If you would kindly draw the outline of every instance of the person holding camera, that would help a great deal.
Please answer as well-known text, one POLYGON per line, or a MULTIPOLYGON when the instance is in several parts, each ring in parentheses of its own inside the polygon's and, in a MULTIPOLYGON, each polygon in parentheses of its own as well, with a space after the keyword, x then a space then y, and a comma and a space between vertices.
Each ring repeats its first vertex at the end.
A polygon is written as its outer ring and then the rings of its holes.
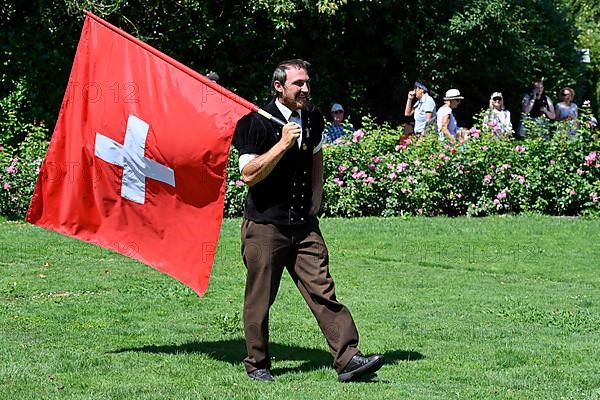
MULTIPOLYGON (((544 87, 544 83, 542 79, 537 79, 532 82, 530 92, 524 95, 522 101, 522 112, 541 126, 546 126, 549 120, 553 120, 556 118, 554 106, 550 97, 545 94, 544 87)), ((519 137, 525 137, 527 133, 522 120, 518 133, 519 137)))
POLYGON ((523 112, 527 114, 532 118, 544 117, 550 120, 555 120, 555 115, 554 106, 552 100, 545 93, 543 80, 535 80, 532 84, 530 92, 523 96, 522 102, 523 112))

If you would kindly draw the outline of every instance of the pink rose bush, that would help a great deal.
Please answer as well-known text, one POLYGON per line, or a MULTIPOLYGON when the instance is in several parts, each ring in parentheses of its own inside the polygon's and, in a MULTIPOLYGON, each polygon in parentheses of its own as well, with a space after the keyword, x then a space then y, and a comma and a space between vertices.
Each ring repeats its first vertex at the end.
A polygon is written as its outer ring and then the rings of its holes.
POLYGON ((17 148, 4 144, 0 144, 0 215, 13 219, 16 218, 23 218, 28 208, 39 171, 47 147, 46 130, 41 126, 38 127, 32 126, 30 132, 26 138, 17 148))
MULTIPOLYGON (((521 140, 496 136, 490 127, 478 125, 469 131, 469 138, 463 143, 450 144, 439 140, 435 133, 430 132, 419 138, 414 137, 399 139, 402 135, 401 130, 365 119, 362 128, 341 143, 323 146, 324 172, 324 188, 321 215, 334 216, 455 215, 483 216, 493 214, 530 212, 554 215, 584 215, 600 216, 600 139, 588 132, 583 140, 574 140, 563 134, 550 134, 532 132, 531 137, 521 140)), ((4 143, 0 144, 0 214, 13 218, 22 218, 27 208, 46 149, 48 131, 34 131, 19 147, 14 148, 4 143)), ((227 168, 225 215, 229 217, 241 216, 248 186, 241 181, 238 165, 238 153, 232 148, 227 168)))

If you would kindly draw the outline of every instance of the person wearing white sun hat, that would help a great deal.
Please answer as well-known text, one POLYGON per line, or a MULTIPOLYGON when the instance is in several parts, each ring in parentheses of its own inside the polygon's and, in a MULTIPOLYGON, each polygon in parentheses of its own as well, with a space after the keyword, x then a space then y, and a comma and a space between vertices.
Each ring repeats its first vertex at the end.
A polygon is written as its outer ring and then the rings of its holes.
POLYGON ((455 118, 453 114, 453 110, 456 109, 464 98, 458 89, 450 89, 446 91, 444 99, 444 105, 437 111, 437 123, 440 140, 446 139, 452 144, 454 144, 459 131, 455 118))

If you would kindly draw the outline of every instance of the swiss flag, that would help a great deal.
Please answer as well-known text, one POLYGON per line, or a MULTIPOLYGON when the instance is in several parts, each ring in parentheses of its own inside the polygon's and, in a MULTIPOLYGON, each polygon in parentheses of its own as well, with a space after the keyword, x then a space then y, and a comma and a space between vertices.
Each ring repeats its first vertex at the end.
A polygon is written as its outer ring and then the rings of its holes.
POLYGON ((254 107, 206 78, 95 16, 87 13, 67 88, 49 148, 40 172, 26 220, 36 225, 116 251, 145 263, 183 282, 201 296, 207 288, 222 220, 227 159, 236 122, 254 107))

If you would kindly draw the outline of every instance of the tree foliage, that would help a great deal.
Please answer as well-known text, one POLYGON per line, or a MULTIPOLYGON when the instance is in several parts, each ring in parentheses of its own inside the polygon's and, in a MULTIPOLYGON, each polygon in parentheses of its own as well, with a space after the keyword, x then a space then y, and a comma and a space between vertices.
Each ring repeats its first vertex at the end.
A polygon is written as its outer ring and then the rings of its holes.
POLYGON ((598 46, 597 25, 598 8, 593 1, 575 0, 435 0, 350 2, 345 0, 251 0, 243 1, 159 0, 148 2, 137 0, 33 0, 29 2, 7 0, 0 12, 0 52, 2 59, 0 74, 0 97, 4 98, 17 89, 17 83, 26 88, 26 98, 17 111, 26 122, 44 121, 51 127, 58 112, 83 20, 83 10, 88 9, 200 72, 216 71, 221 77, 220 83, 252 101, 263 104, 269 94, 270 75, 276 62, 286 58, 299 57, 312 61, 313 102, 326 111, 333 101, 342 102, 352 117, 368 114, 393 123, 402 122, 406 93, 415 79, 420 78, 428 83, 439 105, 446 89, 457 86, 468 97, 459 110, 459 121, 470 126, 470 117, 486 105, 491 91, 502 90, 514 114, 518 116, 518 101, 531 79, 540 75, 548 79, 550 93, 566 83, 575 86, 580 97, 590 97, 600 74, 591 75, 579 62, 576 45, 598 46))

